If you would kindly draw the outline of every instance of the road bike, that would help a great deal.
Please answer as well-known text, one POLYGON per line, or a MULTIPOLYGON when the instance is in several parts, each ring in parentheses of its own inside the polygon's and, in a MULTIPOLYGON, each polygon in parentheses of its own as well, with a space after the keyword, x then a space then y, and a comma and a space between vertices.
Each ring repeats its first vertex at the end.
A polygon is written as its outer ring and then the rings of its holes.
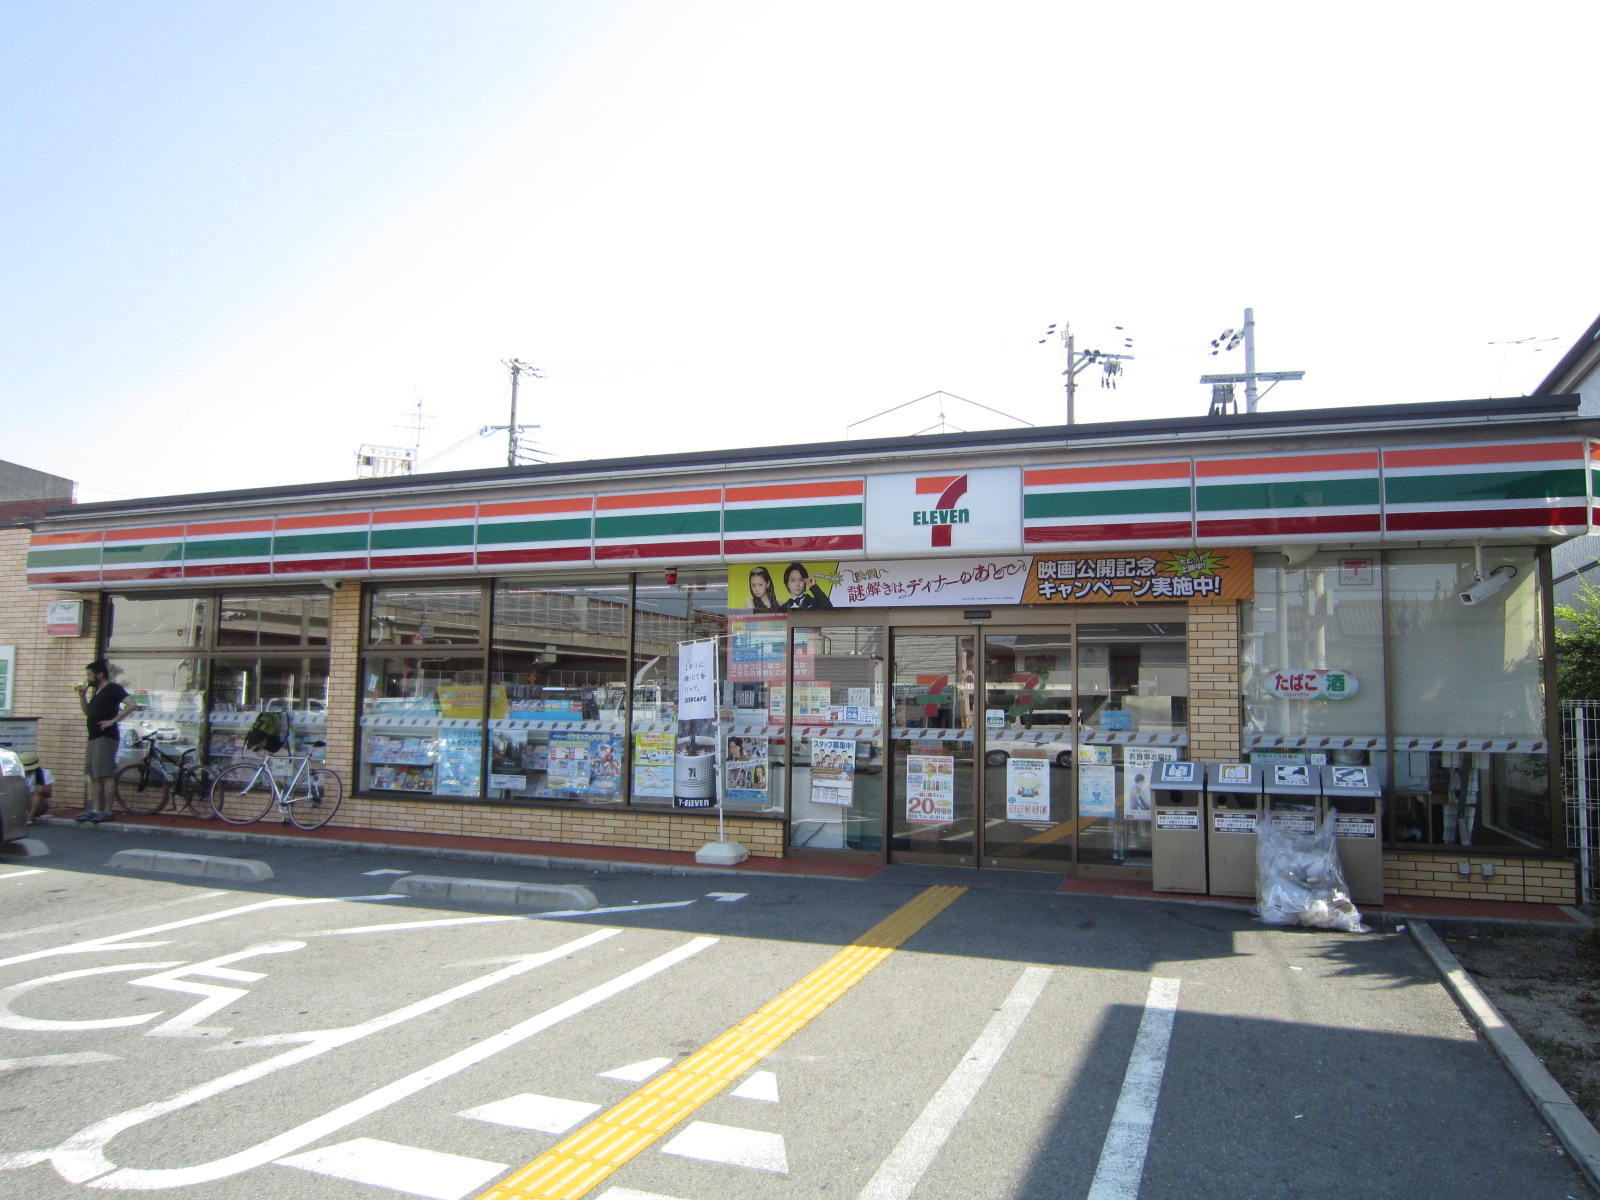
POLYGON ((217 772, 199 762, 197 748, 188 748, 177 756, 160 748, 155 734, 150 734, 136 741, 146 749, 141 759, 122 768, 115 774, 113 802, 125 812, 149 816, 161 811, 171 803, 175 811, 184 810, 197 818, 210 819, 214 814, 207 802, 217 772))
POLYGON ((308 752, 283 756, 265 755, 258 761, 237 763, 218 774, 210 791, 210 807, 221 820, 234 824, 246 824, 263 819, 275 804, 285 821, 307 831, 319 828, 333 817, 343 799, 344 785, 339 775, 328 768, 313 767, 309 749, 324 746, 324 742, 301 743, 308 752))

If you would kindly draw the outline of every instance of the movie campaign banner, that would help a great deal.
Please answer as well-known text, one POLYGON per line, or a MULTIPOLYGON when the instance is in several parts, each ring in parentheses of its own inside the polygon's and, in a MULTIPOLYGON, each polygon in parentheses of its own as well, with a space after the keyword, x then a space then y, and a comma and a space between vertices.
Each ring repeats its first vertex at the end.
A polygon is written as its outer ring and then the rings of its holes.
MULTIPOLYGON (((821 609, 854 609, 919 606, 1029 605, 1050 606, 1107 603, 1183 603, 1193 600, 1240 600, 1253 598, 1253 551, 1246 549, 1192 549, 1074 552, 1057 554, 913 559, 887 561, 794 563, 774 574, 759 566, 729 568, 729 604, 732 609, 749 608, 755 615, 821 609)), ((778 634, 747 626, 738 631, 749 639, 740 668, 744 678, 758 678, 773 653, 755 648, 764 637, 774 649, 778 634)))

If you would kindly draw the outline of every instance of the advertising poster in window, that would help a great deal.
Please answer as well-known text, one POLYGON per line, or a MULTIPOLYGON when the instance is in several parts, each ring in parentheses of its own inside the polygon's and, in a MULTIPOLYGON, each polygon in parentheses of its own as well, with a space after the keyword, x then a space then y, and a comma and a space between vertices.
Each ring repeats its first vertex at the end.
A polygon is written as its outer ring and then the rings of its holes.
POLYGON ((838 562, 772 562, 729 567, 728 604, 730 609, 747 610, 758 615, 797 611, 830 609, 835 606, 830 596, 838 579, 838 562))
POLYGON ((728 801, 763 802, 767 801, 769 772, 767 737, 731 736, 726 739, 725 788, 724 796, 728 801))
POLYGON ((927 824, 949 824, 954 822, 955 760, 951 755, 907 755, 906 760, 906 818, 908 822, 927 824))
POLYGON ((1079 816, 1083 818, 1115 818, 1117 814, 1116 769, 1113 765, 1101 765, 1079 764, 1079 816))
POLYGON ((1050 817, 1050 795, 1049 760, 1011 757, 1006 761, 1006 819, 1021 821, 1048 821, 1050 817))
MULTIPOLYGON (((484 691, 482 685, 442 685, 437 688, 438 715, 447 718, 480 720, 483 713, 484 691)), ((492 685, 490 696, 490 718, 498 720, 506 718, 508 706, 505 685, 492 685)))
POLYGON ((479 797, 479 776, 483 738, 481 729, 445 729, 440 732, 437 743, 438 753, 435 794, 443 796, 479 797))
MULTIPOLYGON (((729 620, 727 679, 733 682, 781 682, 787 677, 784 658, 789 620, 782 614, 756 614, 747 616, 731 615, 729 620)), ((794 673, 796 680, 811 680, 814 676, 814 663, 811 652, 810 630, 796 630, 794 673)))
POLYGON ((620 736, 612 733, 596 732, 562 732, 551 735, 548 745, 547 789, 552 793, 568 792, 591 796, 616 796, 620 794, 620 736))
MULTIPOLYGON (((830 722, 832 712, 830 683, 821 681, 808 684, 796 684, 792 721, 796 724, 826 724, 830 722)), ((769 688, 769 722, 776 724, 783 723, 787 697, 787 688, 778 684, 769 688)))
POLYGON ((663 732, 652 733, 640 732, 634 734, 633 795, 637 798, 672 799, 674 795, 675 739, 671 733, 663 732))
POLYGON ((527 752, 527 733, 521 730, 495 730, 491 736, 490 787, 494 789, 522 790, 528 787, 525 759, 527 752))
POLYGON ((1254 556, 1248 549, 1187 549, 1116 553, 1092 552, 1034 557, 1021 602, 1030 605, 1061 605, 1121 602, 1182 602, 1192 600, 1249 600, 1254 596, 1254 556))
POLYGON ((1177 747, 1144 747, 1128 746, 1123 748, 1124 778, 1123 815, 1127 820, 1150 821, 1153 814, 1152 789, 1158 762, 1176 760, 1178 753, 1177 747))
POLYGON ((811 802, 846 807, 851 805, 855 767, 856 741, 852 739, 811 739, 811 802))

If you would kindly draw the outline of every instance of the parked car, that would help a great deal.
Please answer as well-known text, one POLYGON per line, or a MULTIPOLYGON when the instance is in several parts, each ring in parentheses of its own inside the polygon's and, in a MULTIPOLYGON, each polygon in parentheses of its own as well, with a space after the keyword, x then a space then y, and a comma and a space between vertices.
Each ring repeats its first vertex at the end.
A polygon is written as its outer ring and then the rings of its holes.
POLYGON ((10 749, 0 748, 0 841, 13 841, 27 836, 28 822, 29 792, 24 770, 19 755, 10 749))

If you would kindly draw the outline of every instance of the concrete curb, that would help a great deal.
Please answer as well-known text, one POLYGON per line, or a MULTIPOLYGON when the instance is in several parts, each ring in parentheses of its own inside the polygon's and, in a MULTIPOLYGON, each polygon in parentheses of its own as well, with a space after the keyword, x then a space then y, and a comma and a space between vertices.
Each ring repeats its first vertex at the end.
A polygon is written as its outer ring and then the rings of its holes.
POLYGON ((119 851, 112 856, 108 865, 125 869, 251 882, 260 882, 274 878, 273 868, 260 860, 224 857, 155 850, 135 849, 119 851))
POLYGON ((409 875, 394 881, 390 886, 391 891, 421 899, 444 900, 538 908, 588 911, 598 907, 598 901, 588 888, 581 886, 419 875, 409 875))
POLYGON ((1501 1014, 1431 928, 1416 920, 1408 925, 1415 940, 1442 976, 1445 985, 1502 1060, 1592 1185, 1600 1190, 1600 1133, 1501 1014))

